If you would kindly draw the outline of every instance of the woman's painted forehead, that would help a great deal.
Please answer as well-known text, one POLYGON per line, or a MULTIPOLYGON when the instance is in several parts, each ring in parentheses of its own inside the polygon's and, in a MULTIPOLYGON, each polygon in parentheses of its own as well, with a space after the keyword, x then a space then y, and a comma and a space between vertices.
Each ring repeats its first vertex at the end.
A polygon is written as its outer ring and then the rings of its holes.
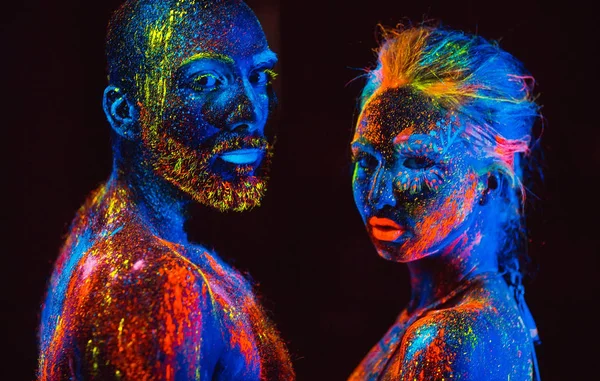
POLYGON ((418 135, 435 135, 437 130, 447 123, 444 119, 446 112, 437 107, 432 99, 408 87, 386 89, 377 93, 366 103, 357 126, 355 138, 364 139, 373 144, 397 143, 403 136, 418 135))

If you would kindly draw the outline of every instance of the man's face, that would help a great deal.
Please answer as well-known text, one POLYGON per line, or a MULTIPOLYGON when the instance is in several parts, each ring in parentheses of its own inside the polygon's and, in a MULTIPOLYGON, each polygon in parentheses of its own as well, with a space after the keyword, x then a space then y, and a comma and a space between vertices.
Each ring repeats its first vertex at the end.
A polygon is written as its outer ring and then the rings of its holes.
POLYGON ((222 210, 244 210, 258 205, 265 191, 271 147, 265 136, 265 128, 272 100, 270 88, 276 57, 269 49, 263 32, 255 16, 245 5, 227 3, 200 9, 193 13, 193 7, 173 11, 175 15, 147 28, 148 38, 147 54, 149 70, 145 76, 136 79, 139 102, 143 152, 152 165, 155 173, 183 191, 202 204, 222 210))

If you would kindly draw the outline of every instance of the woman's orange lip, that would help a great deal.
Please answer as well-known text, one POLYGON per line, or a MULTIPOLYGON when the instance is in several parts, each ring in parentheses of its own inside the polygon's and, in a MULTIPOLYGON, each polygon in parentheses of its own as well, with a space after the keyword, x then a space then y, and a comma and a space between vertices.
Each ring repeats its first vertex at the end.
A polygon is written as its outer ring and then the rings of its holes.
POLYGON ((394 221, 386 218, 371 217, 369 220, 369 224, 371 227, 371 232, 374 237, 379 240, 384 241, 394 241, 400 237, 404 233, 404 229, 394 221))
POLYGON ((373 227, 377 227, 398 229, 402 229, 400 225, 399 225, 395 222, 394 221, 387 218, 383 218, 375 217, 376 216, 369 218, 369 224, 373 227))

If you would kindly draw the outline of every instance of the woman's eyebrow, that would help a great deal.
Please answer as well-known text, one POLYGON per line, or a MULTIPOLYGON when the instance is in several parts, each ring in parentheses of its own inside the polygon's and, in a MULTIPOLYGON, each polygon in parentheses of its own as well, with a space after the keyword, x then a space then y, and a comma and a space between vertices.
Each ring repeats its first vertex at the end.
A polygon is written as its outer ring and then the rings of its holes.
POLYGON ((426 144, 435 143, 435 139, 431 136, 426 134, 418 134, 406 135, 398 134, 393 140, 393 144, 397 145, 414 144, 426 144))
POLYGON ((365 148, 365 144, 359 140, 360 138, 351 142, 351 148, 352 150, 363 149, 365 148))
POLYGON ((375 149, 368 143, 361 141, 360 138, 355 140, 351 143, 351 150, 354 155, 356 151, 360 151, 368 153, 372 155, 377 156, 379 152, 375 149))

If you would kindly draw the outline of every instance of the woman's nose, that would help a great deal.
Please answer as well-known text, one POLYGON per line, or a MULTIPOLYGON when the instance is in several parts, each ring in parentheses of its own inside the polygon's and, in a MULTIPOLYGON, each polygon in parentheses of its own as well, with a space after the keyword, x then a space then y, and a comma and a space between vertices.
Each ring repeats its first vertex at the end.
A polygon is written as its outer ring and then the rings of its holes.
POLYGON ((380 166, 375 174, 371 188, 368 195, 370 204, 376 209, 379 210, 387 206, 393 207, 396 206, 396 201, 393 188, 393 176, 384 168, 380 166))

